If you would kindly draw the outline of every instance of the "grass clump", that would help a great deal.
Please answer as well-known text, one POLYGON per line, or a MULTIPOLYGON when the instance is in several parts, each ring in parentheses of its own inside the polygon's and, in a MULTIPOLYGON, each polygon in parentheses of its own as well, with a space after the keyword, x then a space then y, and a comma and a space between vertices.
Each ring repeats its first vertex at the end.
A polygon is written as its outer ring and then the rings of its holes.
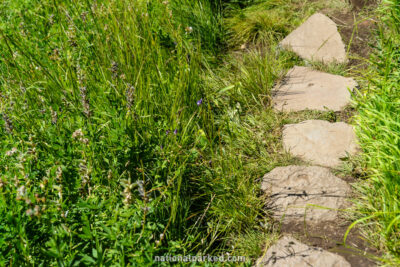
POLYGON ((284 121, 276 118, 269 106, 269 91, 285 69, 293 64, 291 54, 277 54, 275 42, 271 51, 254 50, 243 56, 228 55, 223 57, 216 54, 225 48, 222 26, 222 9, 242 8, 236 1, 130 1, 126 0, 104 1, 62 1, 56 4, 52 1, 20 1, 2 1, 0 12, 0 46, 1 122, 0 193, 0 260, 1 264, 62 265, 152 265, 155 255, 173 254, 178 255, 214 253, 244 253, 257 258, 260 247, 246 243, 247 235, 254 240, 259 232, 265 238, 270 237, 271 225, 265 214, 257 180, 265 172, 281 162, 290 161, 290 157, 280 152, 277 126, 284 121))
POLYGON ((368 234, 375 245, 384 251, 388 251, 384 259, 387 264, 396 266, 400 264, 400 212, 399 208, 400 202, 399 188, 400 180, 400 148, 399 143, 400 121, 399 109, 400 99, 400 91, 399 84, 400 80, 399 69, 400 55, 399 30, 400 22, 398 18, 400 11, 400 1, 386 1, 379 11, 382 16, 384 23, 378 32, 378 42, 375 53, 371 58, 369 72, 366 76, 369 83, 368 89, 358 94, 356 102, 358 114, 356 118, 357 126, 357 132, 363 151, 363 163, 368 179, 358 186, 362 200, 358 204, 360 215, 368 234))
POLYGON ((1 176, 0 219, 0 260, 1 264, 66 265, 110 265, 149 265, 157 253, 185 253, 201 240, 207 239, 206 224, 198 219, 210 200, 207 188, 207 158, 201 158, 201 151, 209 149, 210 123, 211 114, 208 110, 200 76, 200 67, 205 58, 213 54, 219 39, 218 18, 207 1, 174 1, 61 1, 21 1, 2 1, 0 16, 0 44, 1 124, 0 131, 1 154, 0 163, 1 176), (197 226, 197 231, 191 232, 187 229, 197 226))

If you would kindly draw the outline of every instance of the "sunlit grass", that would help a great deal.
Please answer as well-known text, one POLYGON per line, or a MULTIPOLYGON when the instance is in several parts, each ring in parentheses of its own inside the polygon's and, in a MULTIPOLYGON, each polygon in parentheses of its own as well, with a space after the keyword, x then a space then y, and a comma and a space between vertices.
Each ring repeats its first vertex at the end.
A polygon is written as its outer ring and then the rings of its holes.
MULTIPOLYGON (((292 66, 306 64, 293 54, 280 49, 277 42, 319 8, 341 8, 344 1, 318 1, 308 5, 303 1, 208 1, 204 0, 138 1, 119 0, 109 1, 42 1, 8 0, 0 4, 0 162, 0 262, 5 265, 90 265, 151 266, 154 255, 175 254, 247 254, 249 266, 277 236, 260 190, 259 181, 264 174, 277 166, 304 163, 284 152, 281 143, 282 125, 310 119, 341 120, 334 112, 276 113, 271 107, 271 90, 292 66)), ((398 203, 389 197, 398 189, 381 182, 383 175, 394 174, 388 159, 396 159, 397 101, 395 62, 397 45, 380 55, 387 61, 375 61, 383 73, 373 77, 374 87, 359 103, 360 136, 368 153, 365 158, 376 181, 374 195, 378 200, 363 207, 367 212, 382 207, 395 211, 398 203), (376 144, 375 131, 379 131, 380 140, 393 140, 376 144)), ((385 224, 379 238, 392 252, 397 245, 397 217, 388 214, 381 217, 385 224)), ((311 63, 312 68, 337 74, 345 74, 344 65, 323 66, 311 63)))
POLYGON ((394 266, 399 265, 400 249, 400 237, 399 233, 400 221, 400 197, 399 193, 400 175, 400 148, 399 144, 400 132, 400 88, 399 61, 400 57, 399 48, 399 23, 398 16, 400 8, 400 1, 386 1, 380 11, 384 24, 378 33, 378 43, 376 52, 370 61, 371 65, 365 77, 369 83, 368 88, 359 93, 356 102, 358 114, 356 118, 357 132, 363 151, 363 165, 366 169, 367 180, 357 185, 362 200, 357 203, 360 221, 364 226, 371 241, 384 252, 384 262, 394 266))

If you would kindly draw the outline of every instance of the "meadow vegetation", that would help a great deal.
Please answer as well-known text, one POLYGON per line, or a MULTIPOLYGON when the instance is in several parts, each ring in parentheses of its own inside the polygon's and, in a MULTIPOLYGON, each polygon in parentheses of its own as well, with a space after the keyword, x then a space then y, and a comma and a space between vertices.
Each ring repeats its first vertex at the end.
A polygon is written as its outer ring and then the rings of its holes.
POLYGON ((360 163, 364 171, 365 180, 359 183, 357 187, 360 199, 356 200, 359 219, 354 223, 360 223, 363 227, 365 234, 374 245, 383 251, 383 263, 392 266, 398 266, 400 262, 400 196, 399 192, 400 178, 400 117, 399 113, 400 107, 400 75, 399 71, 400 57, 400 1, 396 0, 384 1, 377 11, 381 20, 380 26, 376 33, 377 44, 371 57, 368 61, 369 65, 368 72, 364 73, 363 78, 366 82, 365 87, 356 95, 354 103, 357 110, 355 120, 357 127, 357 132, 363 151, 360 163))
MULTIPOLYGON (((280 231, 269 217, 259 183, 261 176, 277 166, 300 162, 282 150, 280 137, 283 125, 309 119, 342 120, 333 112, 275 113, 270 106, 271 89, 292 66, 306 64, 292 53, 281 50, 277 43, 310 15, 321 8, 342 9, 343 1, 314 1, 310 3, 300 0, 169 0, 56 1, 46 0, 5 0, 0 3, 0 200, 0 263, 4 265, 75 266, 80 265, 151 266, 155 255, 214 254, 246 255, 249 266, 280 231)), ((385 1, 393 3, 382 12, 385 16, 375 57, 371 58, 368 75, 370 87, 357 95, 354 105, 359 113, 356 119, 364 156, 358 163, 370 177, 359 185, 360 195, 358 218, 363 218, 376 246, 391 252, 390 262, 399 257, 399 137, 400 126, 398 81, 400 6, 399 1, 385 1)), ((345 65, 332 65, 323 70, 344 75, 345 65)), ((314 64, 316 70, 324 67, 314 64)))

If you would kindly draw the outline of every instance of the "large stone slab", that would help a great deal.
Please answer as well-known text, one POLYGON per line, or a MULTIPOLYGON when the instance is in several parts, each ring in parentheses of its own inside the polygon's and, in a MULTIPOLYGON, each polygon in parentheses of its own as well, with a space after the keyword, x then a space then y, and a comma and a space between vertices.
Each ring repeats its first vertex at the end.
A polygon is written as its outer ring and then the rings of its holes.
POLYGON ((311 68, 306 67, 294 66, 288 73, 282 83, 275 87, 273 91, 274 95, 273 100, 274 108, 280 111, 299 111, 307 109, 314 110, 323 110, 327 109, 335 111, 340 111, 348 104, 351 98, 351 94, 348 90, 352 91, 357 84, 353 79, 312 70, 311 68))
POLYGON ((270 247, 264 257, 258 261, 257 266, 272 267, 311 267, 351 267, 351 265, 341 256, 324 250, 320 248, 312 247, 305 244, 301 243, 292 237, 288 236, 284 236, 274 245, 270 247))
POLYGON ((346 62, 346 55, 345 46, 334 22, 326 16, 320 13, 317 13, 313 15, 305 22, 291 33, 283 40, 280 43, 281 46, 296 53, 301 57, 307 60, 314 61, 320 61, 326 63, 336 62, 341 63, 346 62))
POLYGON ((337 167, 341 162, 340 158, 345 157, 347 153, 351 155, 355 154, 358 150, 358 146, 356 142, 356 138, 353 127, 343 122, 330 123, 322 120, 308 120, 298 124, 289 124, 284 126, 283 133, 283 145, 285 150, 290 152, 293 155, 302 158, 303 160, 310 161, 315 164, 328 167, 337 167))
POLYGON ((350 187, 346 182, 332 174, 329 169, 317 166, 288 166, 284 167, 277 167, 263 177, 262 190, 270 195, 273 206, 274 217, 279 220, 282 218, 284 223, 298 222, 304 220, 314 224, 326 221, 333 221, 338 219, 338 209, 343 208, 348 204, 346 197, 351 191, 350 187))

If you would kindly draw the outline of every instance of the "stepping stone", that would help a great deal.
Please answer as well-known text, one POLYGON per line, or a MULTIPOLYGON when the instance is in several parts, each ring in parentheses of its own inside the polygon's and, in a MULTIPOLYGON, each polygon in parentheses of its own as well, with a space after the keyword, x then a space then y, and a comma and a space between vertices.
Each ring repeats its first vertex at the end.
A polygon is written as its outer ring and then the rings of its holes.
POLYGON ((349 88, 351 92, 357 84, 353 79, 312 70, 312 68, 296 66, 290 70, 282 83, 274 88, 274 94, 273 101, 275 109, 281 111, 299 111, 307 109, 314 110, 319 110, 323 111, 327 109, 335 111, 340 111, 349 103, 351 96, 349 88))
POLYGON ((279 43, 282 47, 294 52, 304 59, 312 61, 320 61, 326 63, 334 62, 341 63, 346 63, 346 55, 345 46, 334 22, 326 16, 320 13, 317 13, 313 15, 305 22, 291 33, 283 40, 279 43))
POLYGON ((300 222, 305 220, 310 223, 314 224, 327 221, 333 221, 338 219, 338 209, 343 208, 349 204, 346 199, 347 194, 351 192, 349 185, 341 179, 333 175, 328 168, 313 166, 287 166, 285 167, 277 167, 263 177, 261 189, 271 196, 271 201, 274 206, 274 217, 278 220, 283 219, 283 223, 300 222), (306 206, 310 204, 317 205, 320 207, 310 206, 306 206))
POLYGON ((327 251, 320 248, 312 247, 305 244, 301 243, 292 237, 288 236, 284 236, 274 245, 270 247, 264 257, 259 262, 256 266, 261 266, 266 267, 270 266, 277 267, 326 267, 351 267, 351 265, 341 256, 327 251))
POLYGON ((293 155, 299 157, 304 160, 310 161, 314 164, 329 167, 337 167, 341 162, 341 158, 346 157, 346 153, 353 156, 358 150, 358 146, 356 142, 356 137, 352 126, 342 122, 331 123, 321 120, 308 120, 298 124, 289 124, 284 126, 283 133, 283 145, 285 150, 290 152, 293 155))

